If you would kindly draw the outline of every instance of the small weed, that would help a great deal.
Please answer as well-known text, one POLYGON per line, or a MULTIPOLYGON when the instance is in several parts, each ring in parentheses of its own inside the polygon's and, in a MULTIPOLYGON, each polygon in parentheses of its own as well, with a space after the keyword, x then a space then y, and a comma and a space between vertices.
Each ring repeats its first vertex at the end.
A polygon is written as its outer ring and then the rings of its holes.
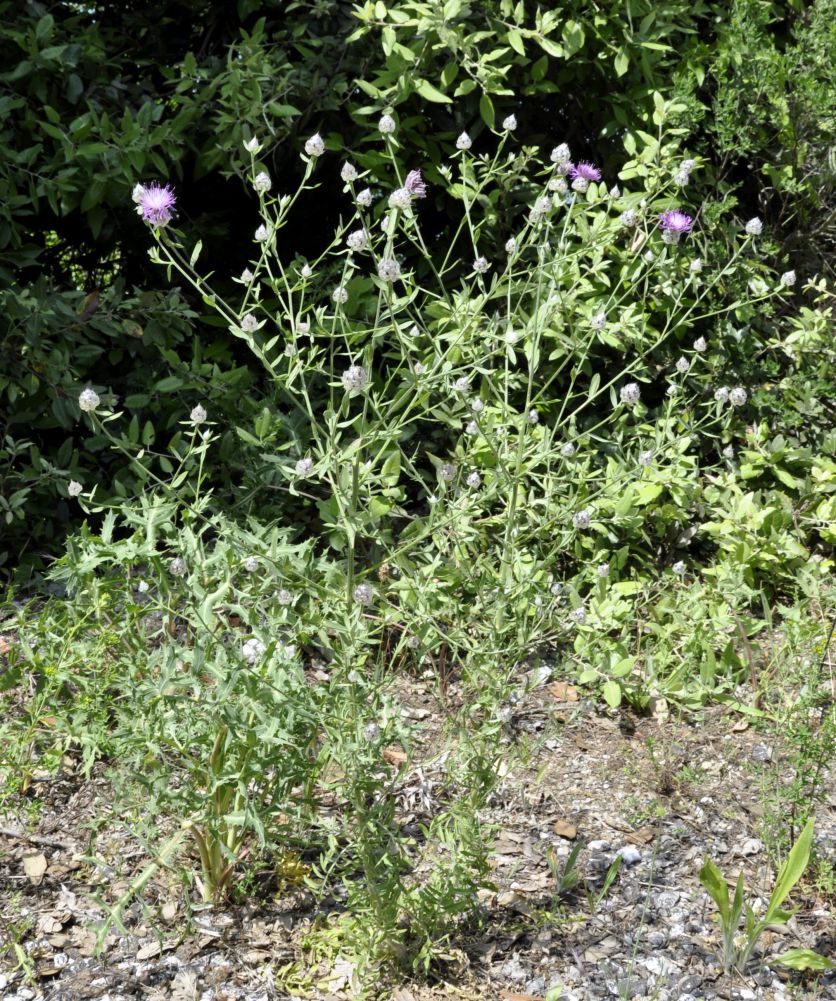
POLYGON ((616 856, 609 867, 600 888, 596 891, 589 881, 582 878, 578 868, 578 858, 583 846, 581 842, 575 842, 565 861, 561 862, 554 848, 549 848, 545 856, 554 882, 552 908, 558 910, 561 899, 567 897, 580 886, 584 893, 591 915, 595 911, 611 888, 620 870, 622 860, 620 856, 616 856))
MULTIPOLYGON (((743 873, 738 877, 733 898, 730 903, 728 886, 717 866, 707 858, 700 872, 700 881, 718 908, 722 932, 724 969, 728 974, 733 970, 745 973, 755 947, 762 933, 769 925, 786 923, 796 912, 782 909, 782 905, 803 875, 808 863, 813 835, 813 823, 812 818, 804 828, 778 873, 773 891, 763 915, 758 919, 752 906, 744 900, 743 873), (737 937, 741 917, 745 918, 742 938, 737 937)), ((830 960, 808 949, 792 949, 776 957, 772 961, 794 969, 824 970, 836 968, 830 960)))
POLYGON ((786 694, 784 704, 775 710, 774 728, 782 747, 781 761, 760 770, 760 783, 764 814, 758 831, 773 858, 783 855, 816 810, 817 805, 826 799, 836 752, 836 702, 830 689, 832 682, 826 667, 836 618, 823 635, 821 622, 814 622, 813 631, 805 623, 799 637, 796 631, 791 631, 784 644, 788 651, 805 654, 800 658, 805 667, 799 679, 792 679, 798 688, 786 694), (787 781, 780 778, 783 771, 790 773, 787 781))
POLYGON ((4 923, 0 931, 0 956, 5 956, 9 962, 15 964, 9 971, 13 974, 20 971, 25 981, 30 984, 36 983, 34 963, 22 944, 36 924, 32 915, 21 913, 21 894, 11 896, 7 911, 4 915, 4 923))
POLYGON ((652 797, 648 799, 646 794, 636 793, 626 798, 624 803, 626 811, 626 819, 631 826, 638 827, 657 822, 668 816, 669 808, 662 802, 652 797))

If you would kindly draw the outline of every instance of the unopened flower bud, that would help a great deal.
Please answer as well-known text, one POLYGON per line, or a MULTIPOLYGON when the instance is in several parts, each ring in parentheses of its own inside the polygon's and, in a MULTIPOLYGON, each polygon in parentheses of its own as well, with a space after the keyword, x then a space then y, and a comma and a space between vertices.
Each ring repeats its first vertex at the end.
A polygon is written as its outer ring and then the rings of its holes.
POLYGON ((316 133, 305 142, 304 147, 306 154, 312 157, 317 158, 325 153, 325 144, 320 135, 316 133))

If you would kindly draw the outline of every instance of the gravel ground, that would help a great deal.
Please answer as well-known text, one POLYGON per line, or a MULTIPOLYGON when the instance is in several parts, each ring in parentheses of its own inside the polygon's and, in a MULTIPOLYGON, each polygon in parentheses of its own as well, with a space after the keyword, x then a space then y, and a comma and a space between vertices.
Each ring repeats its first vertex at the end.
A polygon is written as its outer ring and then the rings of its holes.
MULTIPOLYGON (((748 726, 742 716, 714 708, 686 721, 608 713, 582 699, 571 685, 547 679, 510 708, 506 740, 522 761, 506 774, 484 815, 499 829, 492 860, 496 890, 480 894, 485 921, 439 958, 430 978, 380 987, 379 996, 397 1001, 449 998, 539 1001, 553 987, 562 1001, 614 998, 665 1001, 836 998, 836 975, 813 976, 767 967, 768 956, 802 945, 836 956, 836 889, 806 881, 791 899, 800 909, 786 926, 767 931, 749 976, 735 979, 722 973, 714 908, 698 882, 699 867, 709 855, 732 880, 742 870, 751 897, 768 898, 775 869, 764 840, 764 789, 786 777, 786 752, 774 734, 748 726), (577 843, 582 884, 556 902, 548 855, 563 863, 577 843), (591 906, 615 857, 621 856, 620 872, 596 905, 591 906)), ((307 891, 293 888, 255 907, 196 909, 172 874, 161 871, 124 915, 124 930, 109 933, 101 956, 95 956, 96 929, 104 917, 103 905, 115 901, 149 859, 132 831, 112 818, 95 833, 96 865, 90 863, 94 817, 109 815, 110 788, 101 768, 85 781, 68 758, 60 775, 36 777, 25 802, 7 803, 0 827, 0 997, 6 1001, 128 1001, 266 1001, 277 998, 351 998, 351 965, 344 961, 321 963, 302 947, 317 911, 307 891)), ((404 713, 423 729, 427 760, 399 782, 402 823, 415 824, 432 815, 432 746, 439 729, 438 708, 427 686, 404 679, 398 691, 404 713)), ((821 858, 836 858, 836 794, 831 773, 816 823, 817 852, 821 858)))

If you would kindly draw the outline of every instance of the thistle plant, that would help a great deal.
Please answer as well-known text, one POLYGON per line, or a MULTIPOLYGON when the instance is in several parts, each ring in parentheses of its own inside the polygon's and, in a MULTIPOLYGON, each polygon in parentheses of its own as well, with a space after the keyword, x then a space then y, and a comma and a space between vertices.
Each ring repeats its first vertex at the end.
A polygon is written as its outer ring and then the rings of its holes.
MULTIPOLYGON (((319 888, 341 879, 366 927, 367 959, 419 956, 468 912, 487 871, 489 832, 479 820, 505 754, 500 707, 520 685, 519 674, 549 648, 589 648, 605 630, 627 559, 655 564, 659 544, 675 574, 688 574, 676 542, 698 494, 692 480, 702 440, 721 440, 746 409, 746 387, 714 393, 732 362, 718 333, 726 315, 785 293, 781 282, 718 305, 717 287, 750 272, 751 225, 726 261, 699 268, 699 207, 686 211, 672 165, 679 153, 665 136, 622 173, 639 181, 630 193, 611 188, 601 169, 558 144, 546 165, 514 145, 508 123, 488 155, 463 131, 448 163, 426 170, 403 160, 391 115, 379 122, 379 152, 333 158, 319 134, 305 141, 300 182, 293 194, 276 194, 256 139, 245 143, 246 167, 258 207, 250 259, 225 292, 199 270, 201 242, 175 228, 175 195, 168 186, 139 186, 135 197, 153 238, 152 258, 185 280, 257 360, 267 382, 264 409, 252 426, 235 429, 248 462, 236 524, 216 513, 203 462, 221 435, 210 419, 211 401, 190 400, 190 419, 164 450, 136 430, 118 431, 121 417, 92 386, 79 394, 82 417, 140 467, 147 490, 138 504, 118 503, 107 516, 122 541, 94 540, 62 561, 55 573, 77 592, 101 572, 151 578, 161 623, 150 659, 130 674, 120 735, 123 757, 148 795, 194 835, 206 898, 225 893, 253 838, 265 844, 319 846, 319 888), (446 712, 448 782, 427 823, 425 852, 441 846, 452 861, 444 879, 423 883, 411 876, 420 848, 400 830, 394 773, 383 752, 394 741, 409 761, 410 733, 388 688, 395 666, 434 673, 446 712), (329 170, 345 187, 345 217, 314 259, 295 258, 279 241, 290 213, 329 170), (451 241, 439 248, 421 222, 429 199, 443 198, 458 211, 451 241), (339 805, 338 816, 322 822, 322 801, 339 805), (308 672, 315 659, 325 677, 313 685, 308 672)), ((625 656, 602 681, 613 701, 635 666, 625 656)), ((77 499, 90 512, 102 511, 93 487, 77 499)))

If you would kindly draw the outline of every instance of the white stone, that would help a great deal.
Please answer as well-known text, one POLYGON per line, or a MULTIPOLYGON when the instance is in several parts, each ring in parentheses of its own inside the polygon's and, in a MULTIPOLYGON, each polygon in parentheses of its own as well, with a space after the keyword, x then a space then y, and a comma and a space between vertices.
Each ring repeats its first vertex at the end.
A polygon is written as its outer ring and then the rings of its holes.
POLYGON ((617 856, 621 858, 624 864, 630 866, 637 864, 642 860, 642 854, 634 845, 627 845, 618 850, 617 856))

